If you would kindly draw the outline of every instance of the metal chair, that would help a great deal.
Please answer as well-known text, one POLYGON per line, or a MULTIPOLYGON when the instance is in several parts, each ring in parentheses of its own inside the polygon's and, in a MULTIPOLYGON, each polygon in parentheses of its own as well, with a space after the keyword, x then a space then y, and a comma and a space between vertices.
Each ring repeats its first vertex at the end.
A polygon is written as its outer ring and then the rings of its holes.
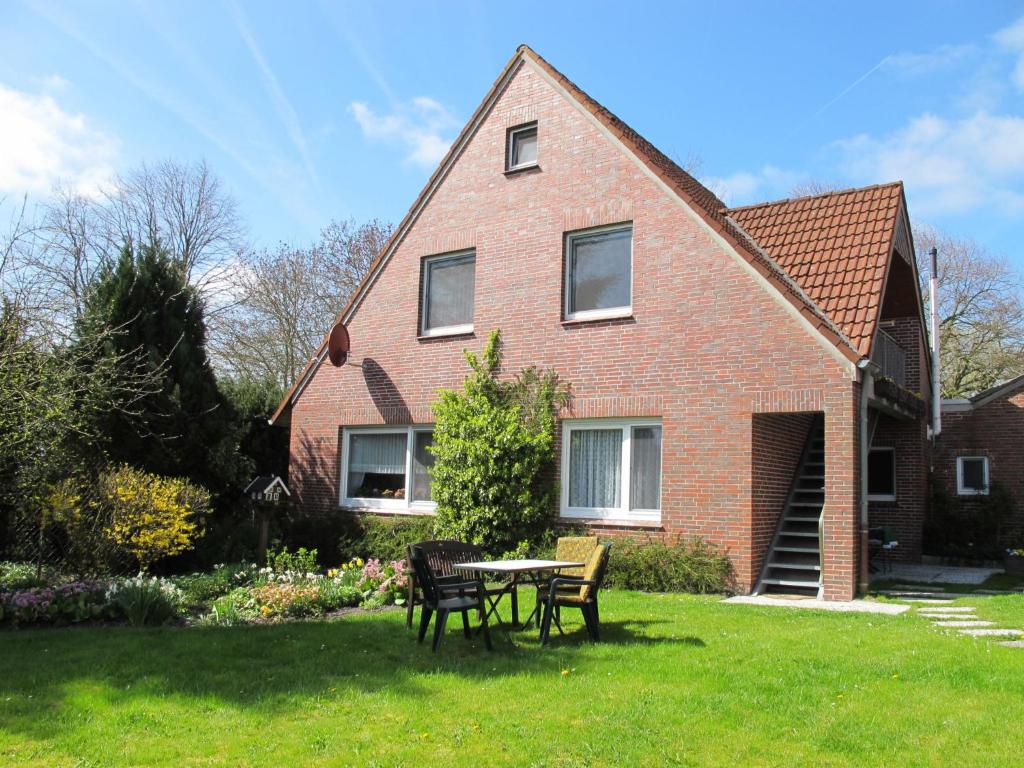
MULTIPOLYGON (((411 564, 412 548, 416 547, 421 550, 437 581, 442 586, 448 581, 461 582, 469 578, 480 579, 482 575, 456 571, 454 566, 462 563, 485 560, 484 553, 478 545, 454 540, 432 540, 410 545, 406 548, 409 556, 407 607, 407 627, 412 628, 415 606, 422 603, 422 595, 418 578, 411 564)), ((503 590, 499 587, 489 587, 485 586, 485 595, 488 601, 503 590)))

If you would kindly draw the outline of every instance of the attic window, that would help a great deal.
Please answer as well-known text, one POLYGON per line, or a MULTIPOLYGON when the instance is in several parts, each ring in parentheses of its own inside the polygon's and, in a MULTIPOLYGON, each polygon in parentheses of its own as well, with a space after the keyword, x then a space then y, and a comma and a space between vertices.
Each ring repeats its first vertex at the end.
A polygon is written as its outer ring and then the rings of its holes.
POLYGON ((533 123, 515 128, 509 130, 506 160, 506 170, 511 171, 531 167, 537 165, 537 123, 533 123))

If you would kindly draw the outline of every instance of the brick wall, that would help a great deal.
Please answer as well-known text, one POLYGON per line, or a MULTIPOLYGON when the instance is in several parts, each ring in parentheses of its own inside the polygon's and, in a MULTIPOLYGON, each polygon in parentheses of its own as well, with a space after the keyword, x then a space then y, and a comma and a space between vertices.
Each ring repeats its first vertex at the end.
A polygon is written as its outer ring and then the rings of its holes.
MULTIPOLYGON (((752 509, 751 532, 752 570, 755 582, 747 586, 748 590, 754 587, 775 532, 806 442, 815 414, 811 413, 753 414, 751 436, 751 497, 752 509)), ((826 464, 828 461, 828 453, 826 445, 826 464)))
MULTIPOLYGON (((934 460, 935 481, 953 497, 957 499, 956 460, 958 456, 988 456, 990 482, 1002 485, 1013 495, 1016 508, 1015 515, 1008 528, 1009 541, 1024 541, 1024 384, 985 405, 966 412, 943 412, 943 428, 936 445, 934 460)), ((968 509, 980 502, 979 497, 959 497, 960 502, 968 509)))
POLYGON ((460 350, 481 348, 490 329, 501 327, 505 341, 505 369, 512 372, 528 364, 554 367, 573 386, 576 398, 571 416, 659 416, 663 424, 662 523, 648 533, 704 537, 729 551, 740 584, 750 585, 758 574, 752 534, 752 418, 755 413, 824 411, 830 462, 826 472, 826 595, 838 599, 854 594, 857 548, 856 416, 858 388, 848 368, 796 321, 778 297, 760 285, 686 211, 531 67, 525 65, 512 80, 349 322, 356 367, 321 366, 294 405, 291 422, 292 488, 305 511, 329 513, 338 506, 339 429, 343 425, 431 422, 430 405, 438 388, 459 386, 466 369, 460 350), (612 321, 567 324, 561 319, 563 237, 566 230, 625 221, 633 221, 633 317, 612 321), (475 334, 454 338, 417 339, 420 264, 425 256, 471 247, 476 249, 475 334), (531 120, 539 123, 539 171, 504 175, 506 127, 531 120))
POLYGON ((872 443, 872 447, 892 447, 895 451, 896 481, 896 499, 892 501, 869 501, 869 526, 889 528, 900 544, 892 555, 894 559, 916 562, 920 560, 923 526, 927 509, 928 489, 927 485, 928 467, 927 439, 926 435, 927 425, 926 420, 902 421, 883 414, 879 418, 872 443))

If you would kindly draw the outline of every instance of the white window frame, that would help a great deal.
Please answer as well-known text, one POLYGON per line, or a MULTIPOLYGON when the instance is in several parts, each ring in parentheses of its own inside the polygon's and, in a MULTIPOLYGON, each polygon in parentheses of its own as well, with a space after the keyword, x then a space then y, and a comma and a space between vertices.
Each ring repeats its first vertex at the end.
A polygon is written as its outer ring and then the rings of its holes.
POLYGON ((988 495, 990 487, 989 464, 989 457, 981 455, 957 456, 956 472, 957 478, 957 493, 961 496, 967 496, 988 495), (966 460, 979 460, 983 462, 983 468, 984 488, 980 490, 971 488, 966 488, 963 483, 963 462, 966 460))
POLYGON ((661 522, 660 498, 658 510, 630 510, 631 485, 632 431, 634 427, 662 427, 662 450, 661 473, 659 477, 659 492, 664 491, 664 431, 661 418, 617 418, 613 419, 584 419, 562 420, 561 482, 560 517, 574 519, 596 519, 629 522, 661 522), (570 443, 572 430, 619 429, 623 432, 620 496, 620 503, 618 507, 603 508, 569 507, 569 483, 570 443))
POLYGON ((868 452, 885 452, 890 453, 893 470, 893 494, 868 494, 868 501, 891 502, 897 500, 896 492, 897 488, 896 459, 895 455, 896 451, 895 447, 887 446, 871 446, 868 452))
POLYGON ((428 328, 427 324, 429 313, 430 285, 431 267, 438 262, 459 260, 466 261, 474 261, 474 315, 475 313, 475 270, 476 252, 474 248, 464 251, 427 257, 423 259, 423 276, 422 281, 420 334, 427 337, 464 334, 474 332, 474 323, 428 328))
POLYGON ((633 223, 629 222, 593 228, 566 233, 564 241, 564 259, 563 282, 564 286, 563 315, 566 321, 577 321, 611 319, 632 316, 632 296, 634 284, 633 243, 634 228, 633 223), (629 246, 629 303, 624 306, 572 312, 572 282, 573 246, 576 241, 593 235, 617 231, 630 231, 629 246))
POLYGON ((436 510, 436 503, 432 501, 412 501, 414 441, 416 433, 434 432, 434 425, 411 425, 409 426, 379 426, 347 427, 343 428, 342 434, 340 498, 340 506, 367 509, 398 511, 413 514, 434 514, 436 510), (350 448, 350 441, 353 434, 365 435, 376 434, 406 434, 405 479, 405 499, 375 499, 349 496, 348 481, 348 463, 350 448))
POLYGON ((539 165, 539 131, 537 122, 530 123, 518 126, 509 130, 508 135, 506 149, 506 171, 514 171, 534 167, 539 165), (530 131, 534 132, 536 138, 537 152, 537 158, 533 161, 516 165, 513 165, 513 158, 515 155, 515 145, 516 137, 522 134, 530 131))

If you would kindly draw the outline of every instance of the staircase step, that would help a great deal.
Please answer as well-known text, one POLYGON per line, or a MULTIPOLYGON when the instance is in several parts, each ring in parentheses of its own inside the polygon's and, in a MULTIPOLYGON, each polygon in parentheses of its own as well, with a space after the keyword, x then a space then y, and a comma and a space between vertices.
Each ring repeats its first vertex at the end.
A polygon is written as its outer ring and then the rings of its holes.
POLYGON ((766 578, 762 582, 767 585, 802 587, 820 586, 820 582, 818 581, 790 579, 766 578))
POLYGON ((824 501, 791 501, 789 504, 790 507, 817 507, 819 508, 823 506, 824 501))
POLYGON ((788 522, 816 523, 820 521, 820 516, 788 516, 783 519, 788 522))
POLYGON ((781 536, 794 537, 803 537, 818 538, 819 535, 818 532, 802 532, 784 531, 780 531, 779 534, 781 536))
POLYGON ((817 546, 806 546, 808 547, 794 545, 778 545, 774 547, 774 552, 790 552, 811 554, 820 556, 820 551, 817 546))
POLYGON ((818 571, 822 570, 820 564, 809 562, 802 563, 794 562, 783 562, 773 561, 768 564, 768 568, 797 570, 818 571))

